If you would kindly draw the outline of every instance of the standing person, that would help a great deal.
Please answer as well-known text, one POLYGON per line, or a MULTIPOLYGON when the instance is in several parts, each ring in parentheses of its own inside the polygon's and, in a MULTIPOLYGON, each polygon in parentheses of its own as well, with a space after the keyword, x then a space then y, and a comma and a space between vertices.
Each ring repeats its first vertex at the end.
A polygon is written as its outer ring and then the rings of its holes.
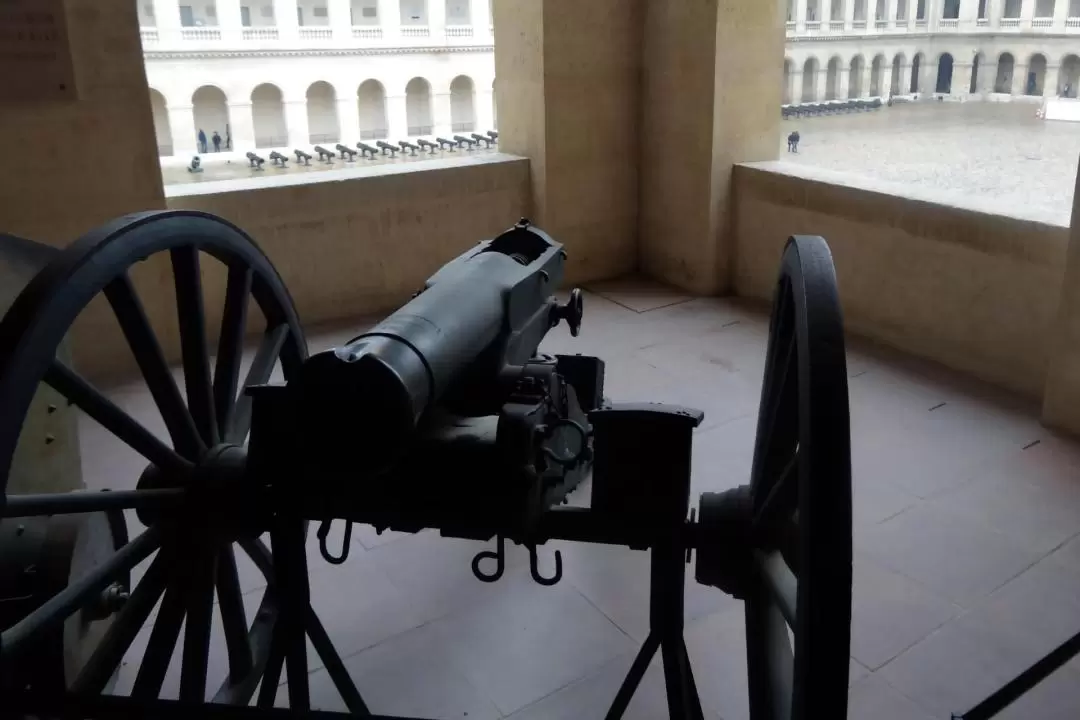
POLYGON ((215 152, 221 152, 221 147, 222 139, 218 132, 214 130, 212 140, 215 150, 215 152))
POLYGON ((226 123, 226 127, 225 146, 226 150, 231 150, 231 134, 230 125, 226 123))
POLYGON ((200 152, 204 154, 208 151, 207 146, 207 137, 205 133, 202 129, 199 129, 198 136, 198 140, 200 152))
POLYGON ((796 130, 791 134, 792 140, 793 152, 798 153, 798 145, 800 141, 800 133, 796 130))
POLYGON ((790 152, 794 152, 795 146, 795 140, 796 134, 794 131, 788 135, 787 140, 787 150, 790 154, 790 152))

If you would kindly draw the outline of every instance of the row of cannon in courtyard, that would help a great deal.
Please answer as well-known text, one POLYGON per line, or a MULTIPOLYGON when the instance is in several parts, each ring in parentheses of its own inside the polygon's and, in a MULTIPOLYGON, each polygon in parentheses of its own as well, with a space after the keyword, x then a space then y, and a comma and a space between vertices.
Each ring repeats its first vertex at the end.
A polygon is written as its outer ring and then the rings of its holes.
MULTIPOLYGON (((396 143, 380 140, 373 143, 358 142, 355 149, 340 143, 336 144, 333 150, 317 145, 312 149, 322 163, 331 164, 337 159, 352 162, 358 159, 374 159, 378 157, 396 157, 398 153, 414 156, 418 154, 433 154, 437 151, 455 152, 460 149, 470 151, 481 147, 490 148, 497 143, 498 135, 496 131, 490 130, 483 134, 455 135, 450 138, 436 137, 434 142, 423 138, 418 139, 415 143, 403 140, 396 143)), ((273 151, 268 155, 272 164, 279 167, 286 167, 291 158, 278 151, 273 151)), ((301 149, 295 149, 293 153, 298 164, 309 165, 315 156, 301 149)), ((266 160, 252 151, 245 154, 252 168, 261 170, 266 160)))
POLYGON ((820 103, 808 103, 781 105, 782 118, 807 117, 876 110, 884 105, 880 97, 866 99, 855 99, 831 101, 820 103))

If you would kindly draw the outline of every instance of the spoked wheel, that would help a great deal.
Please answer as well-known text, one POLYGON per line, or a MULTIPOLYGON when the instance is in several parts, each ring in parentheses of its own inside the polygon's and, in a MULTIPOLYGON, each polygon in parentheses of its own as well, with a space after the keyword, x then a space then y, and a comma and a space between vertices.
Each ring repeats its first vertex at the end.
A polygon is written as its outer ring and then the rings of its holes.
POLYGON ((842 322, 832 258, 824 238, 797 235, 788 241, 774 299, 750 485, 723 493, 705 493, 701 499, 701 520, 710 540, 699 549, 698 579, 744 599, 751 720, 778 720, 846 717, 850 645, 852 530, 849 410, 842 322))
POLYGON ((91 696, 102 693, 155 607, 160 603, 132 691, 133 698, 158 698, 183 624, 184 631, 179 700, 248 704, 267 666, 280 600, 273 581, 274 556, 259 539, 266 522, 251 511, 238 526, 236 516, 249 489, 244 474, 245 443, 251 424, 251 401, 243 388, 268 382, 277 362, 288 380, 306 357, 305 340, 288 292, 270 262, 248 236, 223 220, 201 213, 181 211, 132 214, 95 230, 68 247, 28 285, 0 324, 0 489, 5 489, 20 429, 39 383, 44 381, 149 463, 134 489, 49 495, 3 495, 5 518, 111 512, 135 509, 147 529, 78 577, 0 635, 0 680, 33 690, 56 684, 18 671, 40 648, 40 641, 99 603, 106 590, 118 597, 108 629, 74 675, 61 679, 70 691, 91 696), (163 441, 56 356, 59 345, 81 311, 102 294, 114 314, 168 432, 163 441), (168 252, 170 258, 180 334, 184 392, 180 390, 128 272, 133 266, 155 254, 168 252), (204 271, 216 260, 228 271, 215 358, 212 362, 203 294, 204 271), (268 583, 258 610, 251 622, 245 615, 234 548, 237 544, 249 555, 268 583), (207 678, 212 615, 219 612, 229 661, 227 678, 207 678), (247 373, 242 375, 244 341, 249 332, 248 308, 253 299, 266 322, 247 373), (131 568, 153 556, 136 587, 126 587, 131 568))

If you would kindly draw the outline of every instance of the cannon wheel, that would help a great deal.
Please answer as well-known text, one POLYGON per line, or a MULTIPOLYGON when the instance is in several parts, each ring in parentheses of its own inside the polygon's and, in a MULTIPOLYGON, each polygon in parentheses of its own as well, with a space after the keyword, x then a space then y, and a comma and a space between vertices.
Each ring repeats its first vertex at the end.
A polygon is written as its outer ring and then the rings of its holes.
POLYGON ((274 555, 258 538, 264 529, 256 520, 239 530, 214 516, 231 513, 205 491, 223 462, 240 467, 251 419, 251 401, 242 388, 267 382, 278 360, 287 379, 306 357, 306 344, 291 298, 270 262, 247 235, 223 220, 199 212, 146 212, 122 217, 76 240, 30 282, 0 324, 0 490, 5 490, 21 425, 40 381, 46 383, 149 461, 136 490, 36 496, 0 496, 6 518, 135 509, 148 528, 0 635, 0 681, 13 682, 20 660, 34 644, 92 603, 140 562, 156 554, 79 673, 66 681, 71 691, 85 696, 102 694, 157 602, 161 602, 132 691, 133 698, 158 698, 183 624, 185 628, 179 699, 247 705, 265 672, 280 604, 273 583, 274 555), (109 303, 167 429, 169 442, 158 438, 55 356, 59 345, 81 311, 99 294, 109 303), (181 392, 127 271, 155 253, 170 255, 179 324, 185 396, 181 392), (224 308, 213 371, 203 301, 201 259, 205 254, 228 268, 224 308), (261 604, 250 624, 245 616, 233 545, 240 545, 268 580, 261 604), (219 686, 207 686, 207 666, 215 594, 224 632, 229 671, 219 686), (242 353, 252 298, 266 320, 254 358, 241 385, 242 353))
POLYGON ((850 441, 847 378, 841 313, 832 258, 825 240, 815 236, 794 236, 786 245, 772 311, 750 487, 755 574, 745 605, 751 720, 846 717, 850 646, 852 529, 850 441))

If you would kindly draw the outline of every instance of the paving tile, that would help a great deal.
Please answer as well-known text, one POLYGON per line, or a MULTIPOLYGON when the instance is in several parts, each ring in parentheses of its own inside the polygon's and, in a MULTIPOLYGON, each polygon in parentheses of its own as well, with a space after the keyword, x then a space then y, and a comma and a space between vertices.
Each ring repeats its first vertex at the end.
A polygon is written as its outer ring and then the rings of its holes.
POLYGON ((878 675, 867 675, 852 685, 849 693, 848 720, 932 720, 931 716, 927 714, 915 703, 901 694, 878 675))
POLYGON ((643 277, 627 277, 614 280, 590 283, 587 289, 636 312, 645 312, 690 300, 692 296, 671 287, 643 277))
POLYGON ((880 524, 867 529, 859 535, 856 548, 881 566, 912 578, 944 598, 964 607, 969 606, 1023 571, 1038 559, 1037 555, 1020 547, 1006 536, 924 504, 919 504, 880 524))
POLYGON ((535 584, 524 569, 516 569, 495 584, 489 597, 434 623, 454 661, 472 682, 491 699, 503 714, 510 714, 592 672, 613 658, 631 651, 635 644, 607 618, 566 582, 546 588, 535 584))
POLYGON ((853 585, 851 654, 863 665, 872 670, 877 669, 925 637, 960 612, 960 608, 930 591, 912 579, 879 567, 870 559, 857 556, 854 564, 853 585))
POLYGON ((688 653, 694 670, 695 680, 704 706, 727 720, 749 720, 749 702, 747 690, 747 674, 745 652, 745 632, 744 613, 742 608, 733 608, 709 616, 688 625, 685 634, 688 653))
POLYGON ((1074 720, 1080 716, 1080 672, 1072 665, 1066 665, 1055 672, 1003 710, 994 720, 1074 720))
MULTIPOLYGON (((472 720, 493 720, 502 717, 498 710, 452 661, 452 653, 434 626, 424 626, 396 636, 374 647, 346 659, 345 667, 369 709, 374 713, 394 716, 457 719, 466 717, 472 720)), ((309 681, 313 709, 344 712, 348 710, 325 669, 311 674, 309 681)), ((287 686, 282 688, 279 697, 287 690, 287 686)))

